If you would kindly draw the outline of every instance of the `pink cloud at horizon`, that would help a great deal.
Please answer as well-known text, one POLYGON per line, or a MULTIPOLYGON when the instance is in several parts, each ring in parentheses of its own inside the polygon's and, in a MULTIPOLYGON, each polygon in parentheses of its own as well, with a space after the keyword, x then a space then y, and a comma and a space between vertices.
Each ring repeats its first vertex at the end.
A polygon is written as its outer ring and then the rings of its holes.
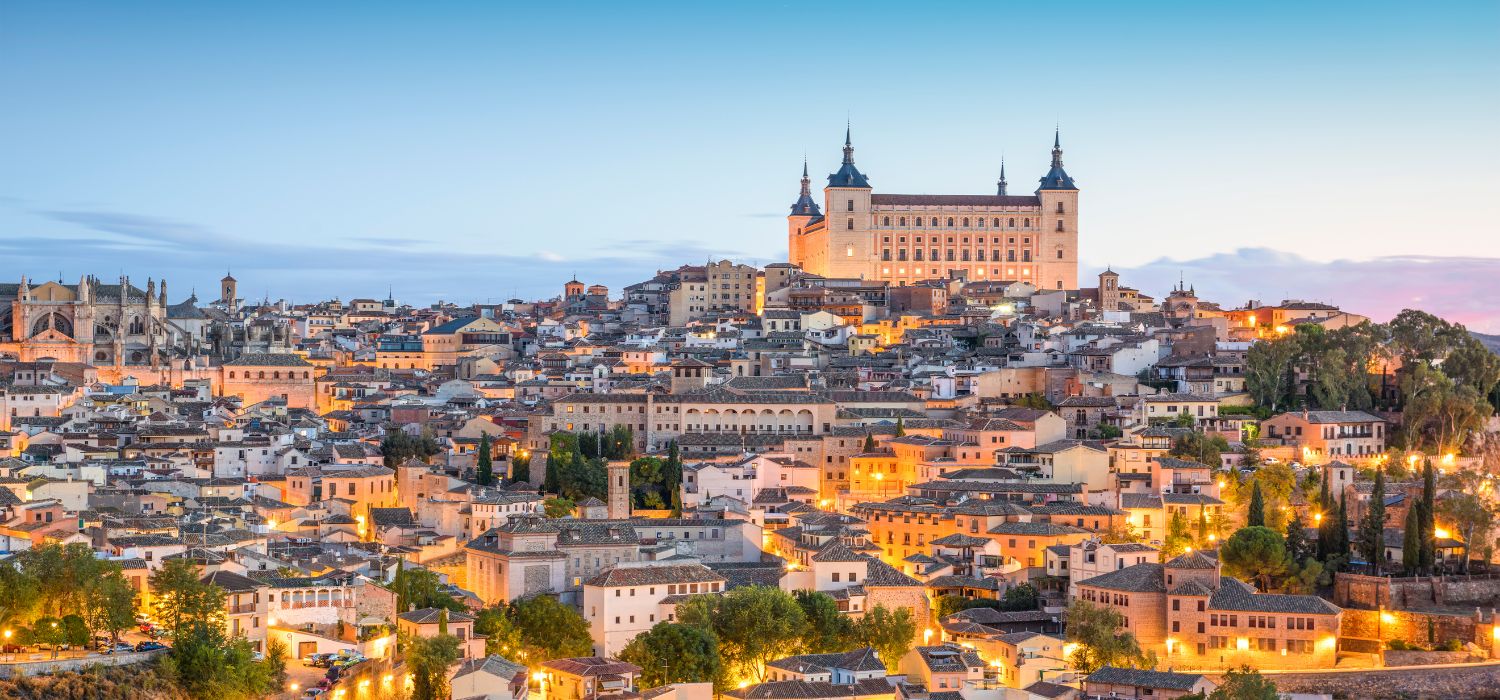
MULTIPOLYGON (((1123 285, 1135 287, 1161 301, 1180 278, 1195 288, 1199 297, 1232 309, 1252 300, 1271 305, 1286 299, 1326 302, 1383 323, 1406 307, 1423 310, 1481 333, 1500 333, 1500 259, 1477 257, 1391 256, 1360 260, 1315 261, 1294 254, 1262 248, 1246 248, 1192 260, 1177 261, 1164 258, 1131 268, 1117 268, 1123 285)), ((1085 278, 1079 284, 1090 287, 1092 280, 1085 278)), ((1085 274, 1098 274, 1096 267, 1085 274)))

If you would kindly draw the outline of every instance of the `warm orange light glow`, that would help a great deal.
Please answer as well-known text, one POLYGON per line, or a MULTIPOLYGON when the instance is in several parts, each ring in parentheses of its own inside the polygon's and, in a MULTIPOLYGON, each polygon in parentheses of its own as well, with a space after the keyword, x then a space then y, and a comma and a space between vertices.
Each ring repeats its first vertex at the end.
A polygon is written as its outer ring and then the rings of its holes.
POLYGON ((1314 517, 1315 522, 1321 522, 1323 515, 1320 513, 1316 513, 1315 512, 1314 517))
POLYGON ((1383 623, 1391 623, 1395 621, 1395 617, 1391 614, 1386 612, 1380 612, 1380 618, 1383 623))
POLYGON ((1248 638, 1242 637, 1238 637, 1236 643, 1237 649, 1243 651, 1248 649, 1249 645, 1248 638))
POLYGON ((1434 528, 1434 534, 1436 538, 1442 539, 1446 539, 1451 537, 1451 533, 1449 530, 1442 528, 1434 528))

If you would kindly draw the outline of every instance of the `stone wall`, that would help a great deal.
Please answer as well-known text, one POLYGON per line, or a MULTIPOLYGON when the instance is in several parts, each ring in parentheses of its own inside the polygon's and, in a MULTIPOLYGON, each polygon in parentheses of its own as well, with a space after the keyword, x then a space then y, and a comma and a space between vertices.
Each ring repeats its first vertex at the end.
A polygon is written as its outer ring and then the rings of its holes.
MULTIPOLYGON (((20 675, 31 676, 68 671, 81 671, 93 666, 121 666, 142 663, 162 654, 165 650, 125 653, 106 655, 93 654, 78 658, 62 658, 54 660, 28 661, 16 663, 0 663, 0 679, 10 679, 20 675)), ((17 658, 29 657, 31 655, 17 654, 17 658)))
POLYGON ((1389 650, 1384 653, 1385 666, 1390 667, 1410 666, 1434 664, 1447 664, 1464 663, 1477 660, 1484 660, 1472 658, 1470 653, 1466 651, 1451 652, 1437 651, 1407 651, 1389 650))
POLYGON ((1433 606, 1477 606, 1485 608, 1500 607, 1500 576, 1489 575, 1399 578, 1340 573, 1335 576, 1334 603, 1347 608, 1381 608, 1407 609, 1433 606))
POLYGON ((1374 610, 1346 609, 1342 619, 1340 637, 1381 641, 1400 640, 1429 647, 1454 639, 1464 643, 1475 643, 1489 649, 1491 625, 1474 615, 1457 615, 1395 610, 1378 611, 1374 610))

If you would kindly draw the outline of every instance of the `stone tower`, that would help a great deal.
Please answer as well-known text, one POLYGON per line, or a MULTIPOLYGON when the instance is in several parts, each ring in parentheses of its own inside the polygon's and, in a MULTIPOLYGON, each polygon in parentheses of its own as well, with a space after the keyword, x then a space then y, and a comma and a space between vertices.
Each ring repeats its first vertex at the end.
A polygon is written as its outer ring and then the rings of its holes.
POLYGON ((1060 132, 1055 132, 1050 171, 1040 181, 1036 194, 1041 204, 1041 229, 1037 254, 1040 259, 1035 284, 1042 289, 1077 289, 1078 240, 1077 213, 1079 191, 1074 181, 1063 168, 1060 132))
POLYGON ((629 461, 609 461, 607 465, 608 489, 608 518, 613 519, 625 519, 630 517, 631 511, 630 476, 629 461))
POLYGON ((1108 268, 1100 274, 1098 284, 1098 294, 1100 310, 1106 312, 1120 310, 1120 302, 1121 296, 1118 284, 1119 280, 1119 274, 1108 268))
POLYGON ((846 128, 846 139, 843 149, 843 160, 839 170, 828 176, 828 184, 825 188, 825 228, 829 242, 820 253, 827 256, 824 265, 828 275, 834 277, 865 278, 874 258, 871 243, 871 200, 872 188, 867 177, 856 168, 854 163, 851 131, 846 128))
POLYGON ((227 272, 225 277, 221 279, 221 294, 220 301, 223 306, 231 312, 236 311, 237 299, 237 281, 232 275, 227 272))

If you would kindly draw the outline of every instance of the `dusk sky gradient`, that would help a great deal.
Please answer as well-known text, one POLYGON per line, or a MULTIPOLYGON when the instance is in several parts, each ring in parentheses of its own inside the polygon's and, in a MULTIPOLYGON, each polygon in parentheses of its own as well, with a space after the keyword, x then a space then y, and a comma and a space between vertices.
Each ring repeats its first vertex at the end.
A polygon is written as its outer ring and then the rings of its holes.
POLYGON ((0 9, 0 278, 96 275, 168 278, 174 302, 195 286, 204 298, 229 266, 248 296, 297 299, 395 295, 411 303, 553 296, 571 274, 618 289, 670 266, 727 256, 760 264, 786 259, 786 215, 806 153, 816 182, 837 166, 846 118, 852 120, 856 160, 880 193, 992 193, 1003 153, 1013 193, 1029 192, 1045 169, 1054 125, 1061 124, 1065 163, 1081 187, 1080 246, 1086 276, 1112 264, 1129 284, 1161 297, 1181 273, 1206 297, 1231 305, 1289 297, 1328 300, 1383 319, 1406 305, 1424 308, 1492 333, 1500 326, 1500 3, 725 3, 94 3, 8 1, 0 9))

